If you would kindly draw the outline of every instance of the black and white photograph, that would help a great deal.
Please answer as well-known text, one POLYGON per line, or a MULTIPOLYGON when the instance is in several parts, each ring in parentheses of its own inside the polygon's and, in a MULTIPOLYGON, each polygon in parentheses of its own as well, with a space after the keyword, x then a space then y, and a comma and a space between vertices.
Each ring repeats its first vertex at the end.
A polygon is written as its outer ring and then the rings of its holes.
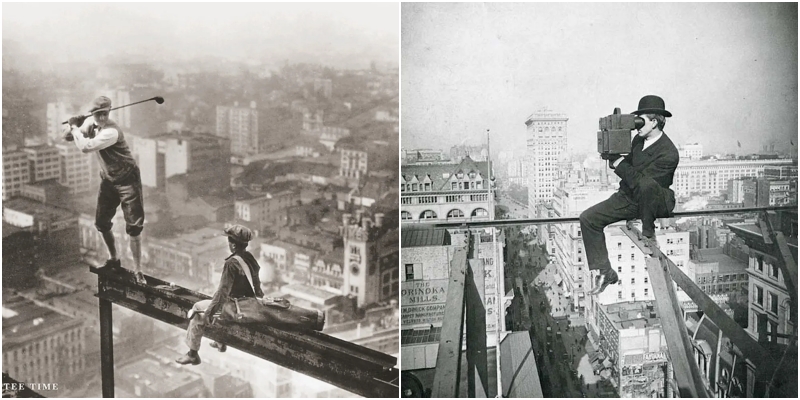
POLYGON ((399 349, 399 155, 400 3, 130 3, 4 3, 2 7, 2 240, 2 351, 3 397, 122 398, 214 397, 219 398, 331 398, 346 397, 397 398, 400 392, 399 349))
POLYGON ((401 229, 401 397, 782 397, 797 398, 797 292, 798 28, 797 3, 403 3, 401 7, 401 90, 400 219, 401 229))

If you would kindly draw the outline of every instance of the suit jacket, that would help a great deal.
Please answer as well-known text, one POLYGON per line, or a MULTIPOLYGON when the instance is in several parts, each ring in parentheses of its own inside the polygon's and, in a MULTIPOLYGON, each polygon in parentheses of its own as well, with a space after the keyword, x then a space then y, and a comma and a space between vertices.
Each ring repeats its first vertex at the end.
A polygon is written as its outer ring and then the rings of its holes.
POLYGON ((615 172, 621 179, 619 191, 629 200, 635 204, 638 197, 641 182, 645 179, 652 178, 663 190, 662 201, 657 206, 659 217, 669 217, 675 204, 674 194, 669 188, 673 182, 674 173, 679 163, 679 153, 676 147, 666 133, 662 133, 662 137, 643 151, 644 138, 637 136, 633 139, 631 153, 615 168, 615 172))

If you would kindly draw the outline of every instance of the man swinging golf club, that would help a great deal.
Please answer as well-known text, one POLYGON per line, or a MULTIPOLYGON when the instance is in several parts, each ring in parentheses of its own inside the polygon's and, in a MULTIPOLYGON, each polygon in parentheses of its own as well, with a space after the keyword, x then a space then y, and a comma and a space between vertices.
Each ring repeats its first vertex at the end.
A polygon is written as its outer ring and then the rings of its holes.
POLYGON ((92 118, 87 121, 88 116, 80 115, 68 119, 69 127, 64 136, 65 140, 73 142, 83 153, 96 152, 101 168, 101 182, 99 190, 95 220, 95 226, 101 234, 109 252, 109 258, 103 266, 112 269, 122 269, 120 261, 117 256, 112 220, 116 213, 117 208, 121 203, 126 225, 126 231, 130 238, 130 248, 134 262, 134 277, 137 283, 147 284, 141 269, 141 234, 143 227, 144 217, 142 187, 140 172, 120 127, 110 119, 111 101, 108 97, 102 96, 95 99, 90 110, 92 118))

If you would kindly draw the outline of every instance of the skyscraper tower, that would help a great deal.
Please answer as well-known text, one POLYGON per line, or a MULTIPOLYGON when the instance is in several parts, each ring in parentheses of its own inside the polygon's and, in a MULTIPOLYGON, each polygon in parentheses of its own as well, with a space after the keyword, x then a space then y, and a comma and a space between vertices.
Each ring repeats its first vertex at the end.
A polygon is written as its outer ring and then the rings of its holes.
MULTIPOLYGON (((535 218, 548 217, 548 210, 551 206, 558 176, 558 161, 561 155, 566 152, 567 144, 567 116, 544 107, 531 114, 525 121, 527 129, 527 159, 526 171, 528 178, 528 200, 529 214, 535 218)), ((548 235, 541 234, 543 230, 549 231, 549 227, 543 225, 539 227, 540 231, 539 240, 544 241, 548 235)))

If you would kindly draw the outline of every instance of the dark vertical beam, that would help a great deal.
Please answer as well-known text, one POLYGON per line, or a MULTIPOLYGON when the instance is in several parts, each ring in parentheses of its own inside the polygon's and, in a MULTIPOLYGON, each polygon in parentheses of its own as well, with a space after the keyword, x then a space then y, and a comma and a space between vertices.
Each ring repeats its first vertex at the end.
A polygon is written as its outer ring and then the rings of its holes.
POLYGON ((112 312, 112 302, 101 298, 99 300, 101 352, 101 367, 102 389, 102 396, 105 398, 111 398, 115 397, 114 392, 114 368, 113 345, 112 312))
POLYGON ((448 285, 445 309, 437 357, 432 394, 432 398, 450 398, 459 397, 460 369, 462 341, 464 332, 465 287, 466 281, 467 257, 467 249, 461 248, 456 250, 450 264, 450 280, 448 285))
POLYGON ((478 288, 484 284, 482 264, 479 260, 470 260, 467 272, 465 291, 466 303, 466 339, 467 345, 466 354, 468 369, 468 397, 473 398, 479 397, 484 398, 488 397, 488 369, 486 327, 486 310, 478 288))
POLYGON ((646 262, 663 331, 667 341, 668 349, 678 387, 680 397, 708 397, 699 368, 693 357, 693 347, 682 319, 682 312, 668 272, 667 264, 657 258, 647 257, 646 262))

